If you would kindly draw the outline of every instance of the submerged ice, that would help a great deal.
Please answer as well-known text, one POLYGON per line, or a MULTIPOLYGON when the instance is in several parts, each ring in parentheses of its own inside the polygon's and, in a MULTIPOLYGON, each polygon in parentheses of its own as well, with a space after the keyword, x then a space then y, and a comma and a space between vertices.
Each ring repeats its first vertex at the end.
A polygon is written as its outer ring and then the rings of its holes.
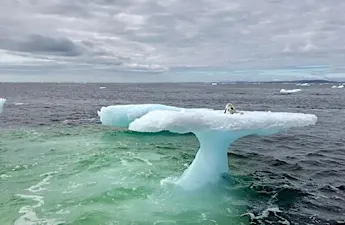
POLYGON ((138 132, 155 132, 168 131, 181 134, 193 132, 199 140, 200 146, 195 158, 191 164, 175 183, 187 189, 193 189, 201 187, 209 183, 217 182, 222 174, 228 173, 228 167, 227 150, 231 143, 240 138, 245 136, 254 134, 261 135, 271 135, 278 132, 283 129, 302 127, 315 124, 317 120, 316 116, 311 114, 276 112, 248 111, 243 111, 243 114, 224 114, 222 110, 195 108, 188 109, 157 104, 142 104, 138 105, 121 105, 102 107, 98 114, 103 125, 109 125, 119 127, 126 127, 130 130, 138 132))
POLYGON ((0 98, 0 113, 2 113, 4 104, 5 104, 6 100, 7 99, 0 98))

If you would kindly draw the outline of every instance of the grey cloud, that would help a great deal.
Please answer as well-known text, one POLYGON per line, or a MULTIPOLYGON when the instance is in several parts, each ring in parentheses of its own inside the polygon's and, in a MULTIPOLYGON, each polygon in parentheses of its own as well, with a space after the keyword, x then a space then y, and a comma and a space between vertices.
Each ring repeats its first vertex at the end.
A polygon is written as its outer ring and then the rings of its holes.
POLYGON ((78 45, 69 39, 65 37, 61 38, 57 38, 49 37, 41 35, 30 35, 26 40, 18 42, 13 44, 12 50, 26 52, 45 54, 49 54, 66 56, 77 56, 83 53, 82 47, 78 45))
POLYGON ((167 0, 163 1, 157 0, 31 0, 5 0, 0 2, 0 54, 6 54, 8 64, 12 56, 14 65, 18 55, 36 64, 49 65, 86 65, 96 69, 106 66, 115 71, 144 71, 163 72, 176 67, 203 67, 236 69, 273 68, 280 66, 318 64, 327 64, 335 67, 342 64, 345 51, 345 18, 343 14, 345 7, 345 1, 329 0, 304 0, 291 2, 290 0, 268 0, 264 1, 246 0, 238 1, 230 0, 167 0))

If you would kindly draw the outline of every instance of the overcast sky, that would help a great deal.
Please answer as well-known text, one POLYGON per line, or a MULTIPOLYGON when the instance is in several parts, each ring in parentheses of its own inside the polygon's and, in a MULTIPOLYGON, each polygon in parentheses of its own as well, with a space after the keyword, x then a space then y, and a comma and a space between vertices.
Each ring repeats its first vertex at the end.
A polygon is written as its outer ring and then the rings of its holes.
POLYGON ((171 81, 247 80, 322 78, 345 79, 343 67, 345 60, 345 1, 338 0, 201 0, 0 0, 0 81, 114 81, 118 82, 171 81), (324 67, 310 67, 296 70, 291 68, 295 66, 314 66, 320 64, 324 67))

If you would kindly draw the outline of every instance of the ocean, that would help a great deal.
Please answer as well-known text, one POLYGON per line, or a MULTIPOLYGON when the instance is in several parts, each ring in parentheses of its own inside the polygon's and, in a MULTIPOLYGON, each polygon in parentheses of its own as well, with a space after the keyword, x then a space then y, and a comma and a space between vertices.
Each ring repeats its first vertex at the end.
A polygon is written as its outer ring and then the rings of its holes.
POLYGON ((332 84, 313 84, 308 87, 299 87, 294 84, 223 84, 215 85, 198 83, 170 84, 140 84, 26 83, 0 83, 0 97, 7 99, 0 121, 0 225, 59 225, 168 224, 217 224, 221 225, 244 224, 323 224, 345 224, 345 89, 331 89, 332 84), (319 122, 314 126, 286 130, 271 136, 247 136, 236 141, 229 149, 229 175, 223 178, 224 182, 198 191, 184 192, 165 182, 168 178, 180 176, 195 157, 199 143, 193 134, 180 135, 164 132, 154 134, 140 133, 102 125, 96 112, 103 106, 122 104, 156 103, 181 107, 203 107, 223 110, 227 102, 233 103, 238 110, 311 113, 317 115, 319 122), (286 94, 278 93, 282 89, 290 89, 301 88, 301 92, 286 94))

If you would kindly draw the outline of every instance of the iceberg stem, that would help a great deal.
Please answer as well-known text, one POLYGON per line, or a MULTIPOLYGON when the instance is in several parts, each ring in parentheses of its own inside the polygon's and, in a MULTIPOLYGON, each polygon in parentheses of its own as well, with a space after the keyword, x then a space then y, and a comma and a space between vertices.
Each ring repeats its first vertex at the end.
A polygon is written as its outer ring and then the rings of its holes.
POLYGON ((208 183, 215 183, 220 179, 222 175, 229 172, 227 152, 230 145, 236 140, 241 137, 245 136, 245 134, 241 132, 229 131, 210 131, 206 132, 199 132, 195 133, 195 134, 199 141, 200 147, 192 163, 184 172, 177 182, 178 185, 186 189, 192 189, 206 185, 208 183))

